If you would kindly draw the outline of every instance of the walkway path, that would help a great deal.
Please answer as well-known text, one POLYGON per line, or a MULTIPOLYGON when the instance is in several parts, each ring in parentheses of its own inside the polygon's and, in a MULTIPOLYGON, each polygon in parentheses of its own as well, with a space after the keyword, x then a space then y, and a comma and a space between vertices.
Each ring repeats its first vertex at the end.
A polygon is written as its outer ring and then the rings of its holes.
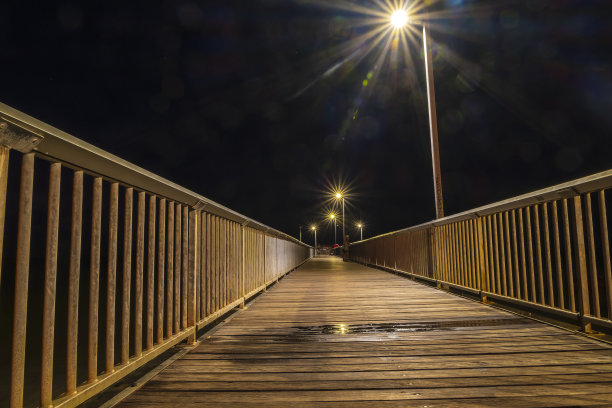
POLYGON ((185 407, 370 407, 579 406, 612 406, 612 347, 573 333, 529 320, 384 272, 328 257, 312 260, 285 278, 183 358, 175 362, 120 405, 126 407, 178 406, 185 407))

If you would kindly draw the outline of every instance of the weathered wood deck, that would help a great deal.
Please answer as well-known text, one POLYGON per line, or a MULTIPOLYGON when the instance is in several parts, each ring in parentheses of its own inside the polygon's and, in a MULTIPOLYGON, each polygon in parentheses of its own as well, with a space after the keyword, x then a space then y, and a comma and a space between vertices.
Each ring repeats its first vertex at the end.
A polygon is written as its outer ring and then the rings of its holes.
POLYGON ((336 407, 547 406, 612 406, 612 347, 570 332, 532 321, 437 290, 388 273, 331 258, 317 258, 293 272, 184 357, 174 363, 120 404, 126 407, 176 406, 221 407, 336 407))

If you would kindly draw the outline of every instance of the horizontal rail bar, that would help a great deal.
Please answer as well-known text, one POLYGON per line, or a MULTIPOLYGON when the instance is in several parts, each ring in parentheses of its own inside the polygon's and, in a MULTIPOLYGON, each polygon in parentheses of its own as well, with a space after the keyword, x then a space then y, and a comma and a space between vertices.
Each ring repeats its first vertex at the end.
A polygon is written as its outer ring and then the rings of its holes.
POLYGON ((529 206, 550 201, 596 191, 612 187, 612 169, 567 182, 501 201, 428 222, 382 234, 362 240, 351 243, 353 245, 400 233, 419 230, 435 226, 439 226, 484 216, 500 212, 529 206))
POLYGON ((204 210, 211 213, 265 232, 270 235, 280 237, 307 246, 296 238, 263 224, 170 181, 90 144, 52 126, 0 102, 0 119, 8 121, 20 127, 26 132, 42 137, 40 143, 32 149, 40 154, 112 180, 185 204, 198 210, 204 210))

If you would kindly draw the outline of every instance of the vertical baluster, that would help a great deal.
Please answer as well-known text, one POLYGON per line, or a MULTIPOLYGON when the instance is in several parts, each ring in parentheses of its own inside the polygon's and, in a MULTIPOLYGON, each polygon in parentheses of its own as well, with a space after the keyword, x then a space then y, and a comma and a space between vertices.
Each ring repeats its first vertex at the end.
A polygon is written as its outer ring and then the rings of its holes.
POLYGON ((201 239, 200 246, 200 293, 200 309, 199 314, 198 321, 202 319, 206 316, 206 305, 207 299, 206 295, 207 291, 206 280, 207 275, 206 270, 207 248, 206 249, 207 241, 207 214, 202 211, 200 218, 200 241, 201 239))
POLYGON ((213 313, 218 310, 218 271, 219 241, 218 216, 212 216, 212 233, 211 254, 213 259, 211 264, 212 268, 211 274, 212 284, 212 291, 211 302, 212 308, 211 312, 213 313))
MULTIPOLYGON (((574 246, 577 271, 578 274, 577 279, 579 302, 579 309, 581 317, 590 315, 591 313, 589 298, 588 276, 583 223, 581 197, 578 195, 573 198, 574 214, 574 246)), ((591 327, 591 323, 587 323, 581 319, 582 330, 589 331, 591 327)))
POLYGON ((597 269, 596 262, 596 258, 593 223, 592 216, 592 212, 591 193, 585 195, 586 207, 587 233, 588 237, 589 257, 590 276, 591 286, 591 294, 593 302, 593 312, 596 317, 601 317, 597 269))
POLYGON ((2 262, 3 252, 3 246, 4 232, 6 209, 6 200, 8 176, 8 168, 10 152, 9 148, 4 146, 0 146, 0 283, 1 281, 2 262))
POLYGON ((228 303, 229 291, 229 262, 228 245, 229 241, 228 222, 224 219, 222 224, 223 230, 223 242, 222 240, 223 248, 223 280, 222 284, 223 294, 223 300, 222 307, 226 306, 229 302, 228 303))
POLYGON ((218 285, 219 301, 218 308, 221 309, 225 304, 225 260, 226 262, 225 255, 225 231, 224 227, 225 221, 222 217, 219 220, 219 278, 218 285))
POLYGON ((481 272, 480 269, 479 239, 478 226, 478 219, 470 219, 471 225, 472 237, 471 246, 472 244, 473 265, 473 274, 472 272, 473 280, 473 288, 478 289, 480 288, 480 281, 479 277, 481 272))
MULTIPOLYGON (((443 270, 442 281, 447 282, 449 281, 449 266, 448 243, 448 225, 443 225, 441 228, 441 232, 440 237, 442 241, 443 261, 443 270)), ((402 248, 397 241, 397 247, 396 252, 402 254, 402 248)), ((400 238, 398 235, 398 241, 400 238)))
POLYGON ((500 257, 500 266, 501 264, 500 275, 501 287, 503 295, 507 295, 506 270, 505 248, 504 241, 504 233, 505 227, 504 229, 503 214, 498 212, 497 216, 499 225, 499 235, 500 257))
POLYGON ((34 153, 23 154, 22 162, 18 214, 18 228, 14 301, 14 309, 11 370, 10 408, 20 408, 23 404, 23 395, 25 362, 26 340, 27 309, 29 270, 31 225, 33 190, 34 162, 34 153))
POLYGON ((460 277, 460 284, 467 287, 467 280, 468 266, 466 254, 466 240, 465 221, 461 221, 459 224, 460 228, 460 246, 461 250, 460 254, 462 262, 461 266, 462 266, 460 277))
POLYGON ((466 222, 467 254, 468 266, 467 274, 468 278, 467 286, 474 288, 476 285, 474 278, 475 265, 474 258, 473 230, 473 225, 472 219, 468 219, 466 222))
POLYGON ((553 234, 555 250, 555 258, 556 268, 557 282, 558 304, 560 308, 564 309, 565 307, 564 290, 562 268, 561 252, 560 237, 559 225, 558 220, 558 215, 557 202, 553 200, 552 205, 553 229, 553 234))
POLYGON ((159 206, 158 223, 158 245, 157 260, 158 264, 157 275, 157 337, 157 343, 160 344, 163 342, 164 316, 165 307, 164 303, 165 283, 165 261, 166 223, 166 212, 167 204, 165 198, 160 200, 159 206))
POLYGON ((567 199, 563 199, 562 203, 565 239, 565 246, 566 264, 567 272, 568 292, 570 304, 570 308, 572 312, 576 312, 576 307, 575 298, 576 294, 574 288, 573 264, 572 257, 572 251, 570 233, 570 229, 569 212, 568 208, 567 199))
POLYGON ((532 233, 531 218, 530 207, 525 207, 525 215, 527 226, 527 234, 528 256, 529 260, 530 286, 530 299, 533 303, 537 302, 536 293, 535 268, 534 265, 534 260, 532 240, 532 233))
POLYGON ((212 287, 213 283, 212 278, 212 263, 214 256, 213 252, 214 250, 213 239, 214 239, 212 219, 213 221, 212 214, 207 214, 206 218, 207 220, 207 239, 206 250, 207 254, 206 261, 206 283, 207 281, 206 290, 207 288, 206 297, 206 315, 211 315, 213 306, 212 303, 212 287))
POLYGON ((148 230, 147 269, 147 308, 146 331, 147 335, 146 340, 146 350, 150 350, 153 346, 154 322, 154 288, 155 260, 156 256, 155 252, 156 214, 157 211, 156 206, 156 196, 152 195, 149 198, 148 230))
POLYGON ((188 227, 188 263, 188 279, 186 287, 187 294, 186 297, 187 302, 186 319, 186 326, 190 328, 191 333, 187 340, 188 344, 194 344, 196 339, 197 330, 196 319, 196 283, 198 278, 197 274, 197 270, 199 262, 198 255, 199 246, 198 231, 198 215, 199 211, 195 210, 189 210, 188 215, 188 222, 186 226, 188 227))
POLYGON ((181 295, 181 288, 180 290, 182 266, 181 262, 182 248, 182 205, 178 203, 175 207, 175 248, 174 259, 175 263, 174 268, 174 320, 173 329, 174 333, 178 333, 180 329, 180 317, 181 295))
POLYGON ((603 265, 606 289, 605 292, 606 294, 607 318, 612 321, 612 270, 610 256, 610 252, 607 217, 607 212, 605 198, 605 191, 601 190, 598 194, 599 202, 600 228, 603 259, 603 265))
POLYGON ((234 273, 234 265, 233 252, 234 248, 233 237, 233 223, 228 221, 228 236, 227 243, 228 265, 228 284, 227 291, 228 295, 227 302, 229 305, 233 300, 234 273))
POLYGON ((523 217, 523 209, 519 207, 519 226, 521 258, 521 269, 522 291, 522 299, 529 300, 528 286, 526 257, 525 244, 524 224, 523 217))
POLYGON ((174 257, 175 225, 174 217, 175 213, 175 207, 174 202, 169 202, 168 205, 167 246, 167 260, 166 265, 167 269, 166 300, 166 326, 167 338, 172 337, 173 333, 173 309, 174 303, 173 299, 174 295, 174 257))
MULTIPOLYGON (((485 292, 489 290, 487 284, 487 280, 486 276, 487 272, 486 245, 486 241, 484 227, 484 217, 478 217, 476 221, 477 223, 477 228, 478 236, 477 243, 478 247, 479 271, 480 271, 479 278, 479 282, 478 289, 485 292)), ((482 300, 486 300, 486 296, 481 294, 482 300)))
POLYGON ((499 251, 500 245, 498 231, 498 217, 494 214, 492 215, 493 221, 494 240, 495 260, 495 279, 497 294, 503 294, 502 290, 500 278, 500 260, 499 251))
POLYGON ((511 240, 510 231, 509 212, 505 210, 504 215, 505 235, 506 251, 507 257, 506 255, 507 268, 504 275, 504 279, 506 283, 507 293, 510 297, 514 297, 513 283, 512 276, 512 263, 511 240))
POLYGON ((88 359, 88 382, 95 382, 97 378, 98 337, 98 318, 99 296, 99 280, 100 258, 101 231, 102 193, 102 178, 96 177, 93 184, 92 215, 91 248, 89 308, 88 359))
POLYGON ((453 236, 454 243, 453 247, 454 251, 454 260, 455 272, 454 283, 460 284, 461 280, 461 267, 462 263, 460 251, 460 222, 458 222, 453 224, 453 232, 454 238, 453 236))
POLYGON ((520 273, 519 259, 518 242, 517 235, 516 212, 514 209, 511 213, 512 227, 512 236, 513 252, 513 256, 514 268, 512 274, 515 275, 511 278, 511 282, 513 282, 515 295, 513 294, 517 299, 521 299, 521 293, 519 273, 520 273))
POLYGON ((50 169, 48 202, 46 247, 45 262, 45 277, 43 303, 42 346, 41 371, 41 407, 51 407, 52 397, 53 362, 54 339, 57 262, 59 217, 60 185, 61 167, 61 163, 52 163, 50 169))
POLYGON ((188 308, 188 293, 189 289, 188 285, 189 279, 189 228, 188 224, 189 220, 189 208, 186 206, 183 207, 182 222, 183 222, 182 229, 182 276, 181 309, 181 330, 187 329, 188 313, 187 306, 188 308))
POLYGON ((66 394, 69 395, 76 393, 77 371, 77 351, 78 329, 79 282, 80 274, 81 248, 82 226, 83 181, 83 171, 75 171, 73 177, 72 207, 70 253, 67 322, 67 343, 66 366, 66 394))
MULTIPOLYGON (((440 254, 440 274, 438 277, 439 280, 443 282, 448 282, 448 259, 447 252, 446 225, 443 225, 439 227, 438 226, 437 231, 438 236, 437 238, 440 254)), ((401 256, 402 250, 400 243, 401 236, 399 234, 396 239, 395 253, 397 254, 398 258, 401 256)))
POLYGON ((134 326, 134 340, 135 358, 142 356, 142 333, 143 311, 143 286, 144 264, 144 251, 145 229, 145 192, 138 192, 137 213, 136 264, 136 269, 134 287, 135 285, 134 326))
POLYGON ((132 267, 131 263, 132 253, 132 224, 133 202, 133 188, 127 188, 125 192, 124 227, 123 267, 122 303, 121 358, 121 363, 126 364, 129 360, 129 340, 130 318, 130 303, 131 281, 131 275, 132 267))
POLYGON ((536 253, 537 259, 538 281, 538 289, 539 299, 540 303, 544 304, 545 302, 544 288, 543 267, 542 259, 541 240, 540 228, 539 213, 539 207, 536 203, 534 206, 534 220, 536 236, 536 253))
POLYGON ((240 224, 240 238, 241 246, 240 250, 241 256, 241 297, 243 298, 242 307, 244 307, 244 298, 246 294, 246 264, 246 239, 245 228, 244 224, 240 224))
POLYGON ((118 183, 112 183, 110 187, 109 210, 108 258, 107 273, 106 332, 106 344, 105 367, 105 372, 109 373, 114 370, 114 361, 115 355, 114 351, 115 339, 115 314, 116 292, 117 251, 118 229, 118 212, 119 188, 118 183))
POLYGON ((547 202, 542 204, 544 227, 545 249, 547 271, 548 289, 548 293, 549 305, 553 307, 555 306, 554 286, 554 282, 552 264, 550 240, 549 218, 548 211, 548 206, 547 202))
POLYGON ((496 288, 494 276, 495 266, 495 257, 493 247, 493 232, 491 219, 491 215, 487 216, 486 215, 487 223, 488 252, 489 268, 487 275, 488 290, 493 293, 496 293, 496 288))

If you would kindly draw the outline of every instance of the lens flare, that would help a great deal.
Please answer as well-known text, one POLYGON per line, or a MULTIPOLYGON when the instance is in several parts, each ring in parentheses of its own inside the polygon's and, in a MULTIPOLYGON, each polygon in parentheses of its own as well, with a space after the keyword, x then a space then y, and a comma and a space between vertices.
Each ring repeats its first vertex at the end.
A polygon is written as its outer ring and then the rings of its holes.
POLYGON ((392 24, 394 28, 399 29, 403 28, 408 22, 408 14, 405 10, 401 9, 393 12, 391 16, 391 24, 392 24))

